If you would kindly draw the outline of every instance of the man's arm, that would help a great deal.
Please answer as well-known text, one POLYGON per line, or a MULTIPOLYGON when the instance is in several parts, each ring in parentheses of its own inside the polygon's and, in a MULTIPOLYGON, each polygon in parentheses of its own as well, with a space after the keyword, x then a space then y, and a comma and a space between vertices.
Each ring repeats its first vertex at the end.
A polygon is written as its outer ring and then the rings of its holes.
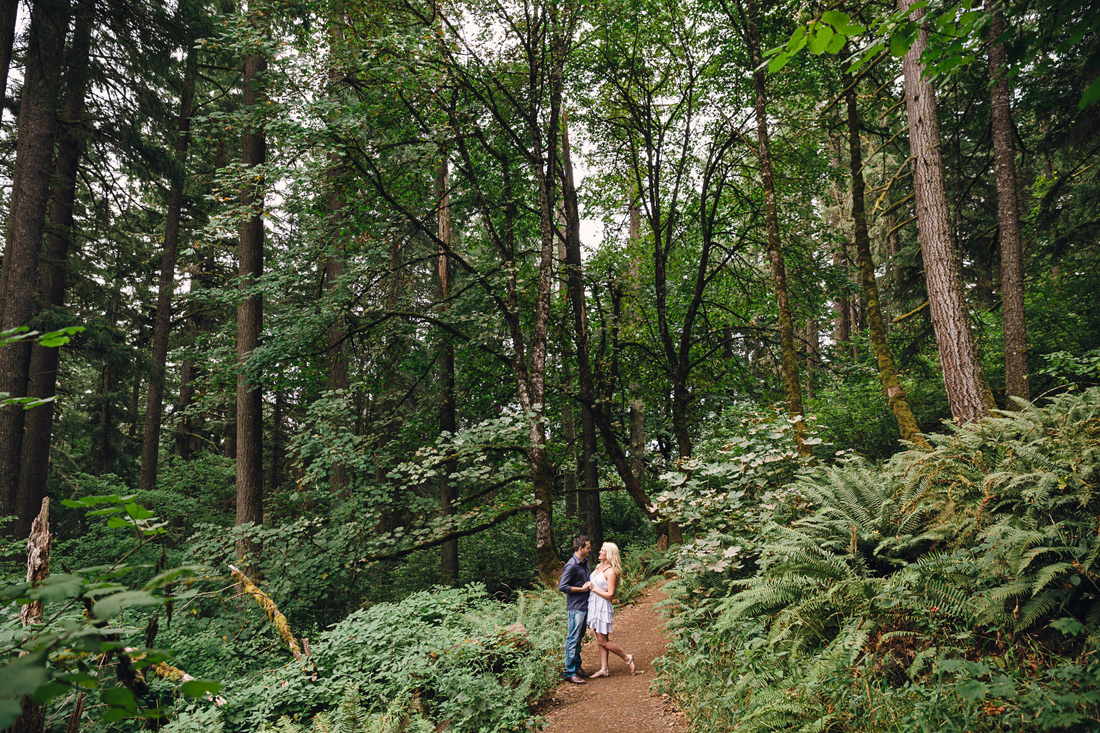
POLYGON ((572 581, 576 570, 576 564, 571 561, 564 568, 558 587, 560 592, 568 593, 573 585, 572 581))

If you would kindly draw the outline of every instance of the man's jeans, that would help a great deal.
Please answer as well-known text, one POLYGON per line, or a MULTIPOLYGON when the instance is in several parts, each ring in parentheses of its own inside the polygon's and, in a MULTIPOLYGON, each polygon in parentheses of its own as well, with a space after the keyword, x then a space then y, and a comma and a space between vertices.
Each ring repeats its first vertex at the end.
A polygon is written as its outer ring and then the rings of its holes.
POLYGON ((578 674, 581 668, 581 644, 586 631, 587 610, 568 610, 568 628, 565 646, 565 678, 569 678, 578 674))

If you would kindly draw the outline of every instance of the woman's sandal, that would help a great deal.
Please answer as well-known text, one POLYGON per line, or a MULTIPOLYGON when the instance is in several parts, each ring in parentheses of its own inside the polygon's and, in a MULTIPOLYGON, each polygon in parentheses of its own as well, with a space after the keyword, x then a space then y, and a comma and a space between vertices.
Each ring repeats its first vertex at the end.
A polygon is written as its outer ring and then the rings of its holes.
POLYGON ((633 676, 636 672, 635 665, 635 661, 633 655, 629 654, 627 656, 627 662, 629 666, 631 674, 633 676))
POLYGON ((592 679, 604 677, 609 677, 609 671, 598 671, 590 675, 589 674, 589 679, 592 679))

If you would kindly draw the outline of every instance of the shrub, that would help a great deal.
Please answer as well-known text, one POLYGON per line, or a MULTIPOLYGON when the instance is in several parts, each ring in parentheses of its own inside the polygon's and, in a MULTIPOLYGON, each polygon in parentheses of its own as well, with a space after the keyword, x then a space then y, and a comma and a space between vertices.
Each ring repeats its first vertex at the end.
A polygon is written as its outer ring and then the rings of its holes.
MULTIPOLYGON (((724 567, 702 561, 671 585, 673 646, 661 664, 663 688, 678 697, 692 718, 693 730, 958 730, 1076 730, 1100 727, 1100 590, 1096 562, 1100 547, 1095 520, 1100 511, 1100 390, 1060 396, 1043 408, 1028 405, 930 438, 933 450, 910 450, 876 466, 859 458, 802 470, 796 479, 765 496, 787 496, 786 508, 767 517, 740 502, 734 515, 746 519, 720 525, 724 531, 708 534, 712 557, 732 558, 724 567)), ((739 490, 741 473, 710 472, 733 477, 726 486, 739 490)), ((720 479, 706 488, 715 497, 724 488, 720 479)))

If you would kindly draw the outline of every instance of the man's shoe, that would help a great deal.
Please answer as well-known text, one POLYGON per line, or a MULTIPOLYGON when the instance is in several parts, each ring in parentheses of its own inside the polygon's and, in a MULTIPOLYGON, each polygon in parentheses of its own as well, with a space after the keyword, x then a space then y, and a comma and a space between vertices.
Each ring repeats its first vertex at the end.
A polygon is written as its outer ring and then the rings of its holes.
POLYGON ((577 672, 576 676, 578 676, 584 679, 588 679, 591 675, 582 669, 577 672))
POLYGON ((573 684, 581 685, 586 684, 586 680, 579 676, 575 675, 567 679, 567 681, 573 684))

